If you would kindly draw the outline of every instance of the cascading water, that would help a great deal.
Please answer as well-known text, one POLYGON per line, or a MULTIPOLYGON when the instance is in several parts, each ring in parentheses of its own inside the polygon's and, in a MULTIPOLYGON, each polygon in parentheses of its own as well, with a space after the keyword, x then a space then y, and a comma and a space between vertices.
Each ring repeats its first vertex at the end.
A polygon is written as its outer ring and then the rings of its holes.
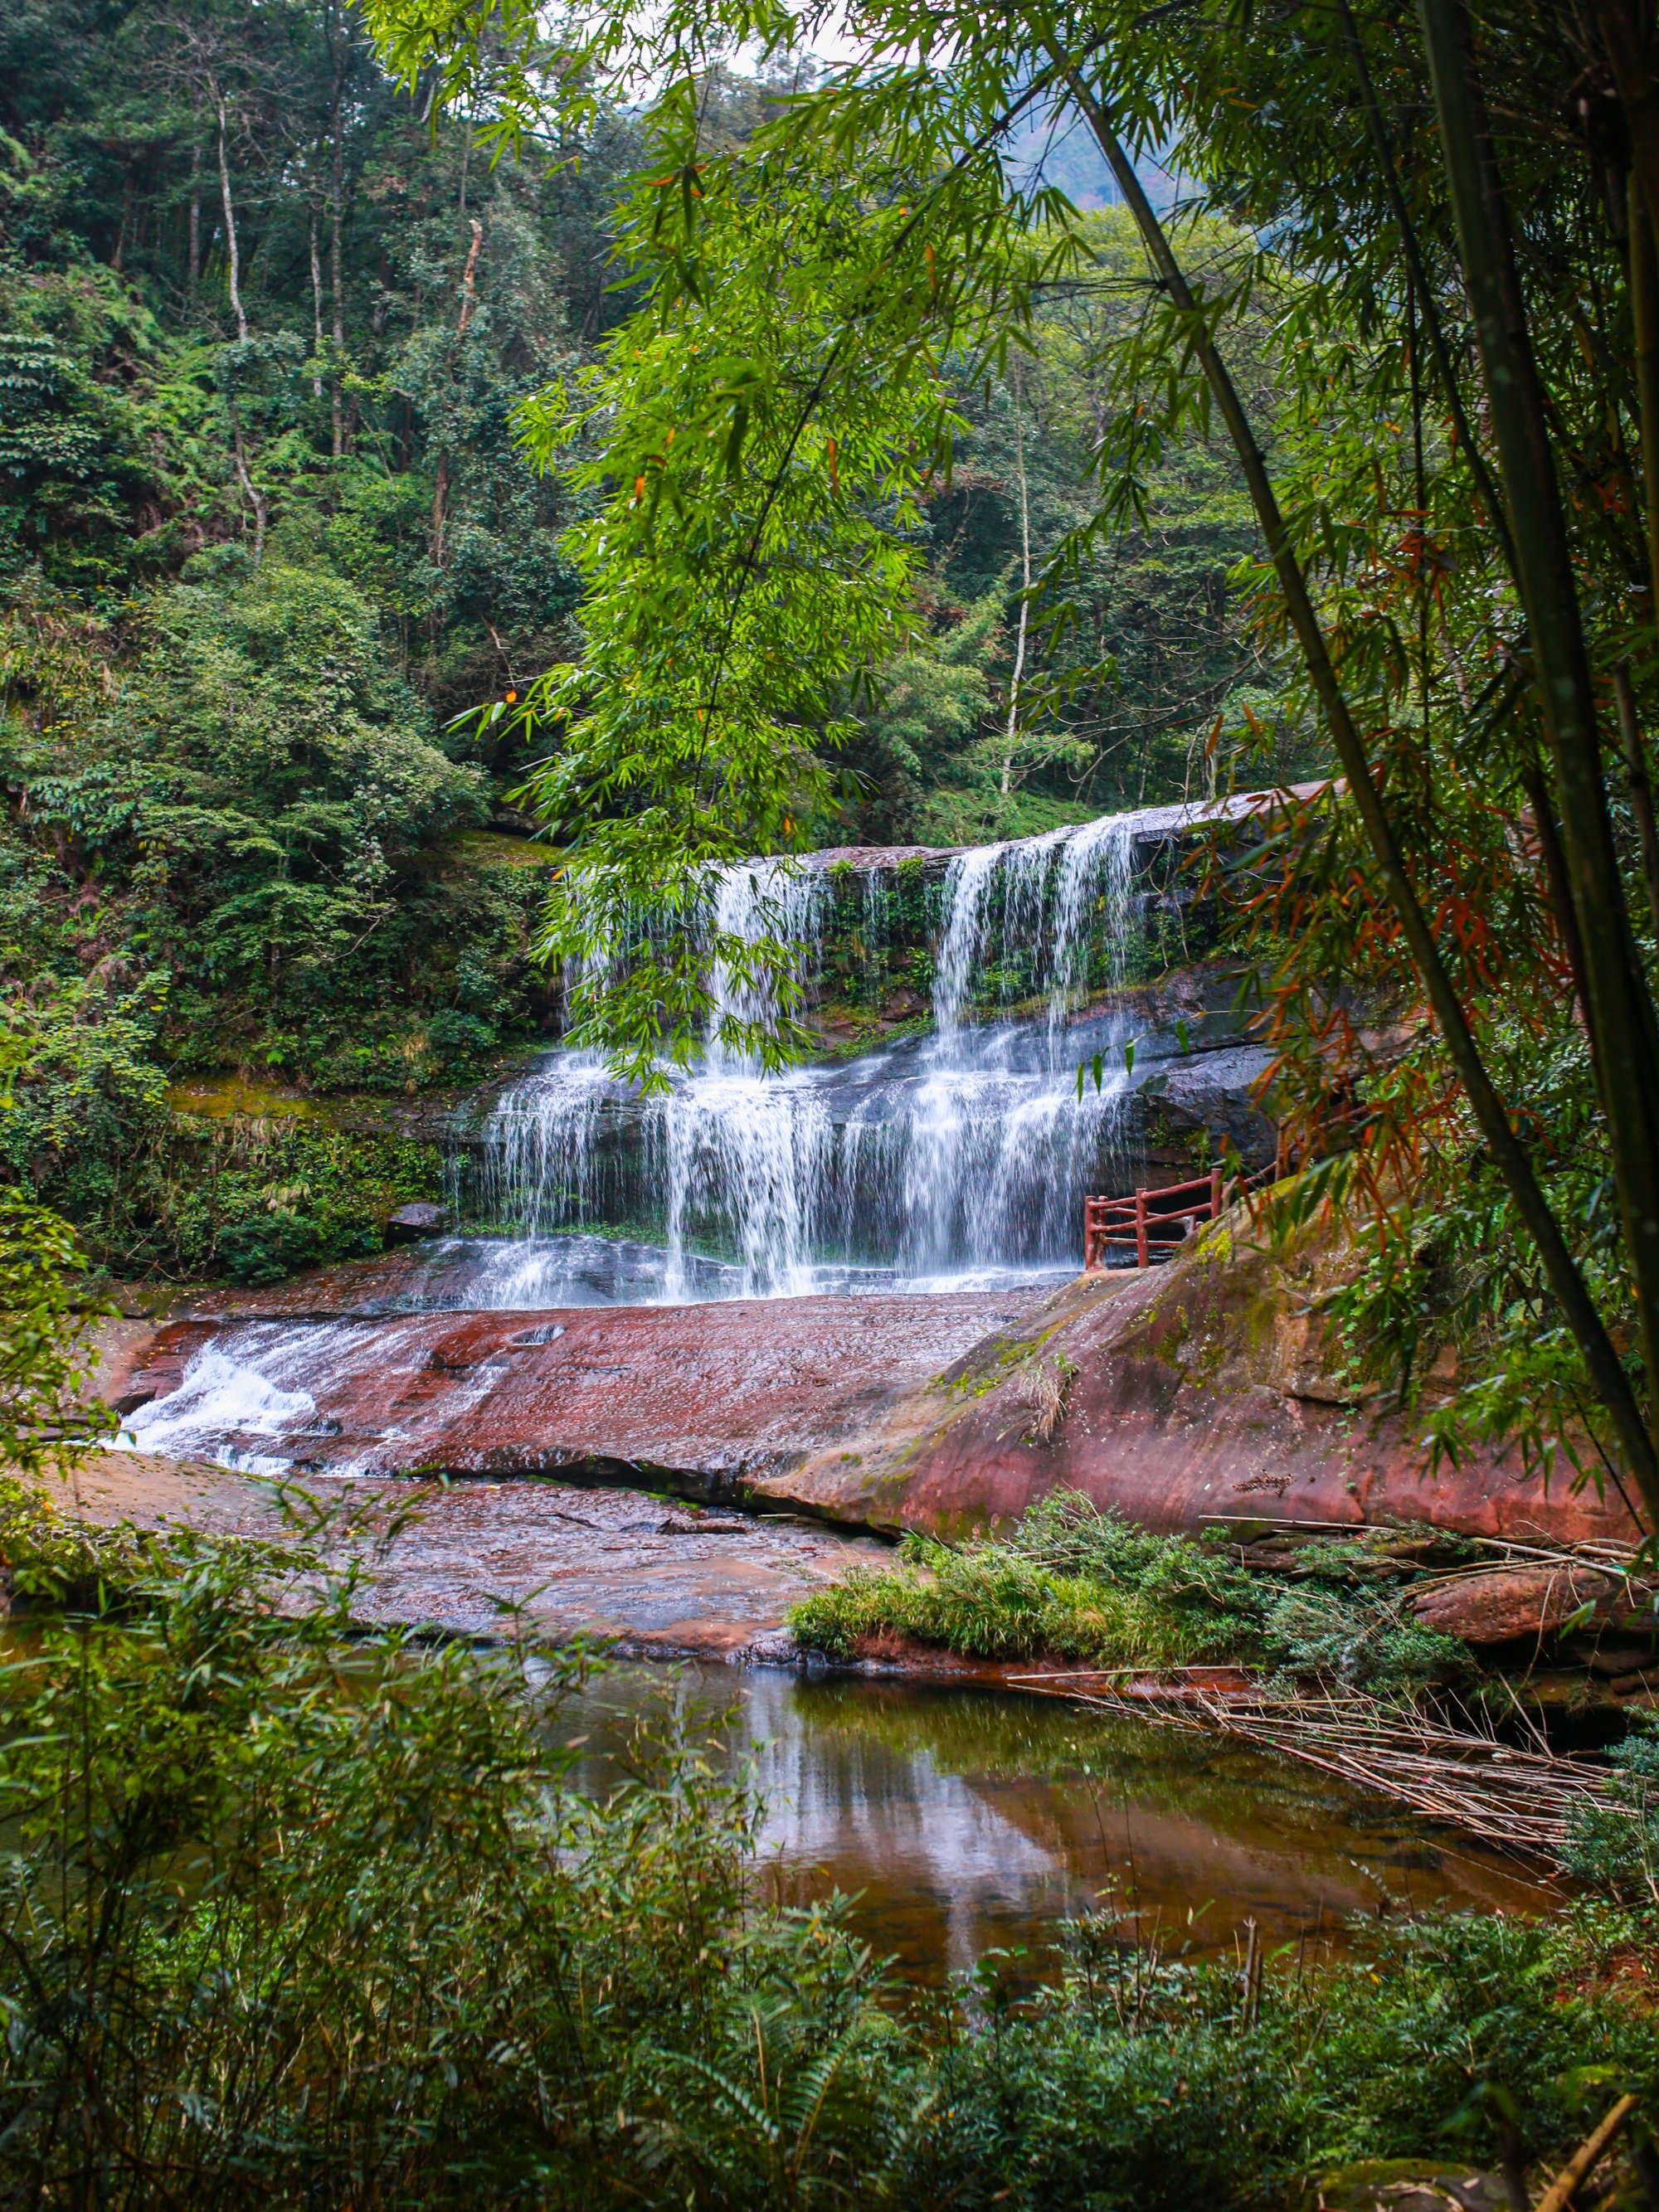
MULTIPOLYGON (((938 896, 930 1036, 900 1039, 849 1063, 764 1075, 731 1040, 731 1024, 769 1020, 775 1010, 741 960, 714 964, 712 1012, 702 1066, 650 1099, 612 1081, 593 1057, 562 1052, 502 1096, 483 1134, 483 1210, 513 1234, 471 1275, 468 1304, 554 1304, 572 1295, 644 1300, 798 1294, 814 1290, 950 1286, 1068 1269, 1078 1264, 1082 1195, 1111 1171, 1125 1080, 1121 1067, 1078 1093, 1079 1061, 1115 1057, 1127 1028, 1121 1016, 1077 1017, 1092 987, 1123 982, 1131 927, 1133 841, 1146 816, 1127 815, 952 855, 938 896)), ((803 988, 820 975, 834 897, 822 866, 761 860, 725 872, 714 908, 725 939, 786 945, 803 988)), ((853 899, 866 960, 881 959, 890 933, 891 871, 866 867, 853 899)))
MULTIPOLYGON (((426 1244, 379 1310, 653 1304, 823 1291, 1000 1290, 1060 1279, 1079 1265, 1083 1195, 1128 1180, 1123 1115, 1129 1018, 1112 996, 1126 982, 1144 897, 1134 887, 1135 844, 1181 830, 1185 811, 1160 809, 961 853, 874 863, 865 854, 788 864, 760 860, 725 873, 710 913, 730 957, 710 966, 711 1010, 701 1064, 651 1097, 615 1081, 593 1056, 561 1050, 503 1095, 489 1115, 464 1207, 506 1233, 426 1244), (766 978, 734 946, 786 946, 808 996, 902 1015, 930 981, 932 1025, 851 1059, 765 1074, 742 1050, 744 1027, 772 1018, 766 978), (1099 1055, 1103 1082, 1079 1085, 1078 1067, 1099 1055)), ((143 1449, 216 1455, 246 1470, 280 1472, 319 1425, 320 1396, 365 1364, 376 1372, 394 1343, 365 1313, 330 1325, 250 1321, 197 1351, 178 1389, 131 1415, 128 1429, 143 1449)), ((484 1362, 445 1394, 446 1420, 501 1381, 501 1364, 484 1362)), ((398 1415, 380 1445, 415 1450, 419 1413, 398 1415)))

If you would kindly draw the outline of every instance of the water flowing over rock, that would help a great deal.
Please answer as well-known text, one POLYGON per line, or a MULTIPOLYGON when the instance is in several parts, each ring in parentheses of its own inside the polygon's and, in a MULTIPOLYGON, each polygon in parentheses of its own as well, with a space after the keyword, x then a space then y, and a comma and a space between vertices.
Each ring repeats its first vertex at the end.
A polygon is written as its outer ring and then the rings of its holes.
POLYGON ((1267 1055, 1237 1042, 1214 986, 1162 1025, 1123 995, 1152 921, 1175 944, 1184 925, 1182 898, 1150 878, 1191 811, 1159 808, 955 854, 840 854, 753 861, 724 872, 713 905, 720 939, 782 946, 807 1004, 822 1006, 830 988, 878 1000, 896 936, 907 931, 913 962, 930 966, 930 1027, 845 1060, 767 1075, 732 1044, 739 1025, 769 1022, 777 1011, 743 963, 713 965, 711 1010, 701 1064, 650 1098, 614 1081, 594 1055, 563 1051, 501 1096, 478 1136, 477 1210, 521 1240, 516 1258, 501 1261, 520 1303, 556 1303, 573 1278, 591 1280, 590 1255, 565 1240, 624 1224, 663 1255, 651 1280, 635 1272, 632 1295, 665 1302, 898 1288, 920 1291, 1065 1277, 1079 1261, 1082 1198, 1091 1189, 1126 1188, 1145 1167, 1148 1099, 1176 1129, 1208 1126, 1261 1151, 1267 1127, 1248 1094, 1267 1055))
POLYGON ((517 1312, 432 1312, 319 1322, 258 1312, 174 1322, 131 1338, 103 1370, 103 1384, 139 1450, 177 1459, 206 1458, 254 1474, 368 1478, 434 1470, 463 1474, 569 1474, 593 1480, 659 1480, 706 1498, 740 1497, 760 1474, 781 1472, 873 1421, 894 1400, 963 1356, 990 1329, 1015 1323, 1032 1297, 958 1292, 932 1297, 871 1296, 517 1312))
POLYGON ((1259 1148, 1267 1129, 1250 1095, 1267 1054, 1241 1039, 1214 971, 1169 965, 1189 925, 1166 809, 966 852, 753 862, 718 885, 718 922, 728 939, 787 945, 813 1012, 855 998, 859 967, 927 961, 931 1019, 854 1056, 768 1076, 743 1060, 721 1018, 763 1012, 744 962, 715 974, 705 1055, 662 1096, 640 1097, 582 1055, 562 1051, 495 1101, 479 1137, 483 1208, 508 1235, 440 1238, 276 1292, 223 1297, 150 1337, 106 1385, 148 1449, 331 1477, 445 1472, 659 1482, 702 1498, 773 1497, 838 1520, 954 1532, 1009 1520, 1062 1484, 1155 1527, 1195 1528, 1218 1516, 1333 1522, 1421 1518, 1479 1534, 1627 1534, 1622 1508, 1486 1453, 1430 1470, 1412 1424, 1353 1396, 1310 1334, 1316 1291, 1253 1243, 1243 1216, 1158 1274, 1076 1281, 1083 1193, 1157 1176, 1158 1145, 1198 1127, 1233 1127, 1259 1148), (1031 1416, 1040 1365, 1064 1411, 1045 1431, 1031 1416), (1077 1079, 1097 1053, 1102 1084, 1077 1079))

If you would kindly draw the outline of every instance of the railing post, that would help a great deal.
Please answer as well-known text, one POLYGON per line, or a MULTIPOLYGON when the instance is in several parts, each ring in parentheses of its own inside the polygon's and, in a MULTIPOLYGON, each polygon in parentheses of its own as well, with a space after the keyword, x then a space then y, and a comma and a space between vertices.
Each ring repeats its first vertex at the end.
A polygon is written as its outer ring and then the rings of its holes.
POLYGON ((1210 1178, 1210 1218, 1212 1221, 1218 1218, 1222 1207, 1222 1171, 1218 1166, 1212 1170, 1210 1178))
POLYGON ((1147 1229, 1146 1192, 1145 1188, 1137 1189, 1135 1196, 1135 1217, 1138 1268, 1144 1269, 1149 1266, 1147 1229))

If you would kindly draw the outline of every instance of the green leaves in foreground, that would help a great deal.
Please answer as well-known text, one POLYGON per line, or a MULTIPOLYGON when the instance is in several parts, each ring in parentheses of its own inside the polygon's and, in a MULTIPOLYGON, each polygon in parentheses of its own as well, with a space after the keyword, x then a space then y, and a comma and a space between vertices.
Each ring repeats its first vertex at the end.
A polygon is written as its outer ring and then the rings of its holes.
MULTIPOLYGON (((331 1577, 313 1549, 94 1539, 84 1558, 14 1497, 5 1527, 8 1556, 36 1563, 32 1580, 91 1610, 44 1613, 0 1674, 8 1711, 0 1760, 0 2198, 131 2206, 271 2203, 547 2204, 805 2202, 832 2175, 879 2174, 890 2117, 872 1962, 829 1914, 744 1912, 752 1805, 720 1754, 670 1721, 635 1741, 626 1778, 602 1796, 579 1789, 560 1707, 587 1672, 585 1655, 513 1647, 495 1656, 394 1634, 363 1642, 349 1632, 352 1578, 331 1577), (708 2130, 681 2121, 684 2084, 731 2076, 744 2087, 708 2130)), ((314 1532, 327 1545, 349 1534, 325 1516, 314 1532)))
POLYGON ((720 1041, 773 1065, 788 1053, 796 990, 785 946, 747 945, 714 915, 721 870, 749 855, 802 848, 834 797, 834 755, 855 729, 851 709, 911 634, 926 497, 947 476, 958 415, 938 356, 988 256, 1026 289, 1042 257, 1023 242, 994 185, 953 178, 951 224, 927 221, 941 187, 901 130, 865 147, 856 181, 841 166, 841 151, 798 130, 793 109, 730 159, 700 148, 696 88, 688 81, 656 110, 653 174, 637 185, 628 210, 623 253, 649 302, 609 340, 604 362, 579 389, 556 388, 521 410, 526 439, 547 465, 564 454, 596 508, 570 542, 586 584, 582 662, 552 669, 528 695, 526 715, 555 744, 528 787, 566 861, 552 895, 540 949, 566 970, 572 1041, 601 1046, 621 1073, 658 1081, 659 1056, 688 1059, 715 1009, 710 969, 719 962, 750 986, 751 1009, 720 1000, 720 1041))
POLYGON ((34 1474, 55 1468, 67 1454, 112 1427, 112 1418, 102 1406, 87 1402, 87 1390, 96 1359, 89 1330, 103 1310, 87 1299, 79 1271, 82 1264, 71 1227, 55 1214, 8 1191, 0 1191, 0 1467, 34 1474))
POLYGON ((843 1906, 771 1909, 755 1899, 757 1808, 720 1742, 700 1740, 673 1696, 597 1788, 568 1709, 590 1661, 512 1639, 493 1651, 353 1627, 354 1585, 318 1555, 375 1534, 322 1516, 288 1548, 71 1532, 14 1485, 0 1498, 0 1540, 36 1601, 0 1674, 0 2199, 131 2209, 335 2204, 770 2212, 805 2206, 1012 2205, 1021 2212, 1223 2212, 1277 2200, 1294 2174, 1340 2160, 1419 2154, 1490 2161, 1512 2116, 1524 2160, 1559 2158, 1620 2087, 1654 2094, 1651 1925, 1599 1906, 1536 1924, 1479 1915, 1370 1929, 1353 1959, 1322 1972, 1270 1957, 1258 2011, 1247 2018, 1235 1962, 1148 1958, 1109 1907, 1069 1923, 1046 1989, 1000 1989, 994 1959, 969 1984, 914 2008, 846 1929, 843 1906))

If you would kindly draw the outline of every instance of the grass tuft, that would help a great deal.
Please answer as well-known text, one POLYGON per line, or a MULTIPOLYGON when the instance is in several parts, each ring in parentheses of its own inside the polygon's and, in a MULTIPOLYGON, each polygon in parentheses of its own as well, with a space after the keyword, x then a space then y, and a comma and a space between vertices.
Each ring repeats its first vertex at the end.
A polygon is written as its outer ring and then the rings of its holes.
POLYGON ((842 1582, 814 1593, 792 1609, 790 1623, 801 1644, 841 1660, 854 1656, 866 1637, 900 1634, 963 1656, 999 1662, 1057 1656, 1107 1667, 1164 1668, 1201 1662, 1239 1661, 1294 1675, 1331 1674, 1372 1691, 1404 1690, 1467 1674, 1470 1663, 1462 1644, 1420 1627, 1408 1613, 1398 1571, 1367 1542, 1322 1542, 1283 1574, 1246 1570, 1217 1546, 1141 1530, 1075 1492, 1059 1492, 1038 1504, 1012 1534, 956 1548, 923 1536, 907 1535, 892 1565, 854 1568, 842 1582))

